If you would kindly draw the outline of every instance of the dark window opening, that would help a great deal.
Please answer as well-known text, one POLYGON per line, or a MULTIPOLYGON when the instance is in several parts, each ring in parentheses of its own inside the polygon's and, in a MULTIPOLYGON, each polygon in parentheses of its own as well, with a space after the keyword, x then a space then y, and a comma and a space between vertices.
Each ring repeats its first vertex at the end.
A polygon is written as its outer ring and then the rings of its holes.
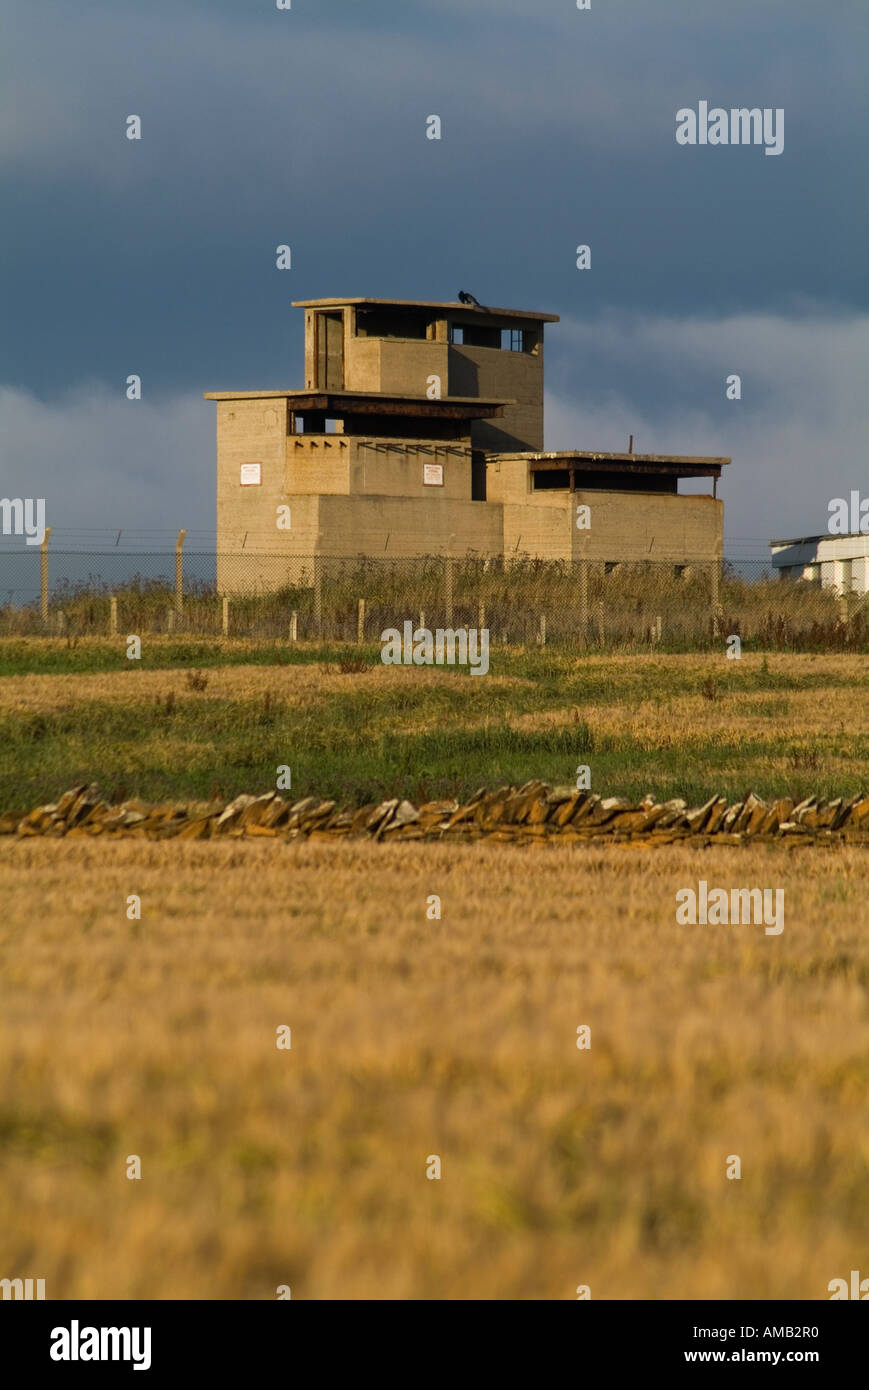
MULTIPOLYGON (((578 467, 575 471, 575 490, 580 491, 600 490, 630 492, 647 492, 676 494, 678 490, 678 478, 664 474, 633 473, 617 471, 585 471, 578 467)), ((532 471, 532 490, 561 489, 570 489, 570 469, 564 468, 532 471)))
POLYGON ((486 501, 487 497, 486 486, 486 466, 485 453, 480 450, 472 450, 471 463, 471 500, 480 501, 486 501))
POLYGON ((465 324, 463 336, 464 345, 469 346, 501 349, 501 329, 475 324, 465 324))
POLYGON ((477 322, 469 322, 455 323, 451 322, 449 326, 448 339, 451 345, 495 348, 499 350, 532 354, 537 351, 538 333, 532 329, 509 327, 495 327, 477 322))
POLYGON ((533 485, 533 490, 564 489, 569 489, 569 472, 566 468, 562 470, 550 470, 532 473, 533 485))
POLYGON ((374 308, 370 309, 359 309, 357 313, 357 336, 380 338, 394 337, 408 339, 423 340, 433 337, 436 319, 426 312, 409 308, 374 308))

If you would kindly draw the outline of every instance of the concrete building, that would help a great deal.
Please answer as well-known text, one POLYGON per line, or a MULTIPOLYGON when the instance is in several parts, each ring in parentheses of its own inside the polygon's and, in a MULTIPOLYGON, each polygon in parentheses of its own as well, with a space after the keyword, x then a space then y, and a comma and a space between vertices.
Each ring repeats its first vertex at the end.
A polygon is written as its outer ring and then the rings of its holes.
POLYGON ((217 405, 217 499, 218 587, 227 592, 259 585, 273 588, 286 581, 289 560, 303 557, 406 556, 441 554, 602 561, 657 560, 681 567, 721 559, 723 510, 715 485, 728 459, 543 451, 544 330, 558 315, 441 302, 358 299, 303 301, 294 306, 305 310, 305 389, 206 393, 217 405), (712 495, 679 495, 678 478, 710 478, 712 495))
POLYGON ((869 592, 869 535, 856 532, 844 535, 825 534, 816 536, 770 541, 771 562, 782 578, 808 581, 826 588, 835 589, 841 596, 853 592, 864 594, 869 592))

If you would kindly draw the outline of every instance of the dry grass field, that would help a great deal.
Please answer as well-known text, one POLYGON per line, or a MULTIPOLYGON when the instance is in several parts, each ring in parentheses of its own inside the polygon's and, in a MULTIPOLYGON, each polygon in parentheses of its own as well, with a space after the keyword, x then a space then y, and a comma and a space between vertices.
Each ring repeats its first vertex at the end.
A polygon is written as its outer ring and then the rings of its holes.
MULTIPOLYGON (((828 1281, 864 1264, 869 1230, 869 945, 865 933, 868 854, 855 848, 567 846, 65 840, 0 837, 0 1278, 45 1278, 47 1298, 273 1299, 282 1284, 298 1299, 572 1299, 584 1284, 595 1298, 828 1298, 828 1281), (675 893, 703 879, 711 886, 785 889, 785 929, 775 937, 758 926, 677 926, 675 893), (126 916, 129 894, 141 896, 141 921, 126 916), (128 1155, 141 1157, 141 1180, 126 1177, 128 1155), (740 1156, 742 1178, 726 1178, 729 1156, 740 1156), (426 916, 429 896, 441 897, 441 920, 426 916), (292 1049, 275 1046, 280 1026, 291 1028, 292 1049), (591 1027, 591 1048, 576 1048, 579 1026, 591 1027), (441 1179, 426 1178, 430 1155, 441 1158, 441 1179)), ((0 682, 0 810, 47 800, 80 779, 160 800, 271 789, 277 763, 293 764, 293 795, 321 794, 360 804, 383 795, 450 796, 502 781, 572 781, 577 761, 590 764, 595 791, 705 799, 714 792, 836 796, 865 787, 869 737, 866 657, 810 654, 552 656, 546 652, 509 654, 484 682, 449 670, 341 669, 334 659, 295 662, 228 642, 225 665, 150 638, 150 667, 121 663, 105 641, 71 647, 35 638, 17 647, 0 682)))
MULTIPOLYGON (((540 777, 556 785, 573 781, 578 762, 591 765, 594 789, 622 796, 682 796, 698 806, 718 792, 741 798, 750 788, 766 797, 852 794, 864 788, 869 757, 869 658, 852 655, 746 654, 740 662, 702 655, 552 657, 531 652, 506 661, 504 671, 479 680, 446 668, 394 668, 377 663, 353 674, 342 674, 336 664, 231 664, 203 669, 142 668, 127 662, 119 670, 16 674, 0 678, 0 812, 54 799, 74 782, 98 780, 105 790, 154 800, 207 798, 216 789, 225 797, 274 788, 277 765, 292 765, 293 791, 358 804, 402 794, 417 802, 540 777)), ((232 660, 244 655, 243 644, 229 643, 232 660)))
POLYGON ((0 1162, 0 1276, 45 1277, 47 1298, 273 1299, 283 1283, 296 1299, 572 1299, 583 1283, 595 1298, 828 1298, 828 1281, 865 1264, 869 1226, 867 855, 857 850, 666 849, 408 845, 53 841, 0 839, 0 1162), (779 937, 754 926, 676 926, 674 892, 703 878, 711 885, 785 888, 785 928, 779 937), (142 921, 128 921, 124 902, 141 894, 142 921), (442 920, 426 919, 428 895, 442 897, 442 920), (141 1156, 142 1180, 125 1177, 129 1154, 141 1156), (278 1026, 291 1026, 292 1050, 276 1049, 278 1026), (740 1155, 742 1179, 726 1179, 728 1155, 740 1155), (591 1049, 576 1049, 577 1026, 591 1026, 591 1049), (442 1159, 441 1180, 426 1179, 428 1156, 442 1159))

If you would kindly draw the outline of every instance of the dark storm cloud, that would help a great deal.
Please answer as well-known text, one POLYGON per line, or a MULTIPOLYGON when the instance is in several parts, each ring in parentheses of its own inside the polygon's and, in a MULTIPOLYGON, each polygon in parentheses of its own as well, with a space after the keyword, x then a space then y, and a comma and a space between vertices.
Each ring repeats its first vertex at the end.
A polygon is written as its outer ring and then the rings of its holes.
MULTIPOLYGON (((489 302, 552 310, 588 326, 615 312, 674 325, 672 364, 650 349, 646 360, 601 352, 594 334, 552 330, 546 346, 550 388, 566 411, 589 411, 610 392, 643 420, 676 423, 693 411, 725 445, 729 419, 678 362, 679 323, 743 324, 747 357, 761 317, 805 327, 821 312, 846 342, 866 302, 863 154, 866 21, 857 3, 829 10, 806 0, 702 6, 692 1, 594 0, 591 12, 578 12, 570 0, 440 0, 436 3, 295 2, 289 13, 251 0, 103 0, 78 5, 12 0, 5 25, 3 89, 13 112, 0 139, 5 188, 3 299, 7 324, 0 375, 17 421, 37 405, 75 412, 79 453, 47 481, 59 499, 74 486, 109 523, 144 504, 141 470, 156 417, 144 411, 117 436, 122 417, 93 403, 122 397, 126 375, 141 373, 147 406, 179 401, 179 468, 189 468, 192 429, 199 461, 176 485, 198 506, 213 462, 213 407, 201 403, 201 432, 187 413, 200 390, 299 383, 301 318, 288 301, 323 293, 452 298, 461 283, 489 302), (703 99, 723 105, 784 108, 785 153, 771 160, 758 148, 682 148, 675 143, 675 111, 703 99), (107 497, 91 461, 114 449, 121 465, 117 485, 107 497), (275 270, 274 248, 285 241, 293 247, 293 271, 275 270), (435 112, 445 123, 442 142, 425 140, 425 117, 435 112), (592 245, 592 272, 576 271, 574 247, 592 245), (141 143, 123 138, 130 112, 144 120, 141 143), (101 436, 87 449, 86 418, 101 436), (137 450, 128 429, 144 431, 137 450)), ((858 402, 842 400, 838 426, 852 439, 858 402)), ((786 484, 780 460, 767 465, 772 495, 786 484)), ((3 469, 23 467, 20 430, 3 469)), ((768 367, 789 380, 790 357, 768 367)))

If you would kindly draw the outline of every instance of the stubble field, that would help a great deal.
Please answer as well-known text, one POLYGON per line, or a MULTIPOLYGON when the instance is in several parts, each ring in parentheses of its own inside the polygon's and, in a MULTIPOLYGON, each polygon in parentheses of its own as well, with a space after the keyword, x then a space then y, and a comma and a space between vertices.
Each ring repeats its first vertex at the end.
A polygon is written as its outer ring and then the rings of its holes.
MULTIPOLYGON (((860 1266, 869 1233, 869 1025, 865 890, 868 855, 859 849, 565 847, 189 842, 23 839, 0 837, 0 1276, 45 1277, 47 1298, 274 1298, 283 1284, 298 1298, 568 1298, 587 1284, 593 1298, 828 1298, 827 1283, 860 1266), (677 926, 675 893, 703 879, 711 886, 784 888, 784 932, 768 937, 761 926, 677 926), (141 897, 141 921, 127 919, 128 895, 141 897), (126 1178, 129 1155, 141 1157, 141 1180, 126 1178), (291 1028, 292 1049, 275 1046, 281 1026, 291 1028), (591 1028, 589 1049, 576 1048, 579 1026, 591 1028), (432 894, 441 898, 441 919, 427 915, 432 894), (442 1177, 425 1176, 436 1154, 442 1177)), ((678 751, 680 737, 729 738, 725 709, 746 723, 746 760, 731 769, 743 792, 763 775, 784 791, 810 768, 788 761, 792 745, 816 755, 815 780, 866 780, 858 747, 866 732, 865 669, 770 657, 766 691, 702 693, 709 667, 685 657, 666 697, 648 698, 625 667, 578 671, 576 682, 609 679, 623 699, 582 701, 582 719, 616 759, 621 729, 628 766, 638 743, 678 751), (771 719, 763 703, 786 702, 771 719)), ((43 739, 84 727, 106 693, 83 675, 0 681, 4 717, 46 719, 43 739)), ((551 671, 536 682, 516 674, 509 724, 572 723, 572 692, 558 702, 551 671)), ((218 671, 204 698, 259 702, 270 672, 218 671)), ((283 694, 307 729, 317 725, 316 671, 283 694)), ((473 682, 446 675, 432 693, 450 730, 449 700, 478 699, 473 682)), ((359 700, 397 720, 395 674, 359 700)), ((177 672, 140 673, 163 689, 177 680, 179 704, 201 711, 177 672)), ((319 691, 344 702, 340 677, 324 674, 319 691)), ((717 782, 720 770, 689 763, 686 773, 717 782)), ((96 755, 107 730, 94 718, 91 749, 96 755)))

